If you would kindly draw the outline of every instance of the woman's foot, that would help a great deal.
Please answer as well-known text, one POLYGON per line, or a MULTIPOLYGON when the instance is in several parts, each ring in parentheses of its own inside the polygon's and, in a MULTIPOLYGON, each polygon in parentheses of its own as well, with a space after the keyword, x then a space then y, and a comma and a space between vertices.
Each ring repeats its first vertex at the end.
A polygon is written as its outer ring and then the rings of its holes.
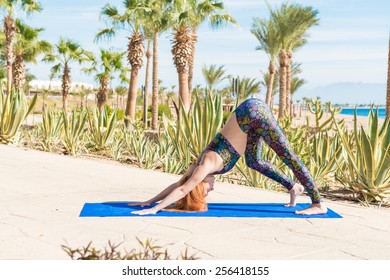
POLYGON ((300 210, 295 211, 295 214, 300 215, 309 215, 322 214, 326 214, 327 212, 327 208, 323 202, 319 203, 317 203, 313 204, 307 208, 300 210))
POLYGON ((290 196, 290 202, 284 205, 286 207, 295 207, 296 205, 296 200, 297 196, 302 195, 303 191, 304 191, 304 187, 301 185, 296 183, 290 191, 289 190, 290 196))

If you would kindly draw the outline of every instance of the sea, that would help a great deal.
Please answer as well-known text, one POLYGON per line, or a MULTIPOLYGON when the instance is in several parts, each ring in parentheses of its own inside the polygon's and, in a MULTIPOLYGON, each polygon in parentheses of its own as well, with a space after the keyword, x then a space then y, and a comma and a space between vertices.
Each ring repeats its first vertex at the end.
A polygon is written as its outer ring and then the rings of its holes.
MULTIPOLYGON (((357 108, 357 116, 363 116, 367 117, 370 111, 370 108, 357 108)), ((351 115, 353 116, 354 114, 355 108, 350 108, 343 108, 340 114, 351 115)), ((382 108, 378 108, 378 117, 381 118, 385 118, 386 116, 386 111, 384 107, 382 108)), ((376 111, 376 108, 374 108, 374 111, 376 111)))

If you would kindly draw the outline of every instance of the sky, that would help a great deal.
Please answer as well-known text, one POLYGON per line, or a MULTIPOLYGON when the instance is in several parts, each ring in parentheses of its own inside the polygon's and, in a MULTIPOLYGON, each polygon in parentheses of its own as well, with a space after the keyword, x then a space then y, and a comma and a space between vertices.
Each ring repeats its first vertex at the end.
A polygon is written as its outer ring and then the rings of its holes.
MULTIPOLYGON (((303 72, 300 77, 306 80, 305 88, 313 88, 338 83, 364 83, 385 84, 387 77, 387 63, 390 22, 390 0, 321 0, 315 1, 299 0, 290 2, 312 7, 318 11, 319 25, 310 29, 308 43, 294 54, 294 61, 301 63, 303 72)), ((265 0, 224 0, 225 7, 238 22, 240 27, 232 26, 218 30, 212 30, 207 23, 202 24, 199 30, 195 65, 194 84, 205 85, 201 70, 203 65, 224 65, 227 74, 244 76, 261 79, 261 71, 267 71, 269 61, 266 53, 254 49, 260 44, 250 32, 251 24, 255 16, 264 19, 270 18, 265 0)), ((70 38, 80 43, 82 47, 97 54, 100 48, 126 49, 129 33, 119 32, 115 38, 110 41, 105 40, 95 43, 94 37, 100 29, 106 27, 106 23, 99 16, 100 9, 107 3, 122 8, 122 0, 40 0, 44 11, 32 15, 27 18, 19 11, 16 17, 22 17, 30 26, 46 28, 41 37, 55 45, 61 37, 70 38)), ((160 35, 159 64, 159 76, 165 87, 177 86, 177 72, 173 65, 170 41, 173 33, 168 32, 160 35)), ((51 64, 40 62, 36 65, 27 65, 39 80, 48 80, 51 64)), ((96 83, 93 77, 82 73, 79 66, 72 65, 72 81, 81 82, 96 83)), ((267 2, 273 7, 279 6, 284 1, 271 0, 267 2)), ((139 85, 144 83, 145 66, 140 72, 139 85)))

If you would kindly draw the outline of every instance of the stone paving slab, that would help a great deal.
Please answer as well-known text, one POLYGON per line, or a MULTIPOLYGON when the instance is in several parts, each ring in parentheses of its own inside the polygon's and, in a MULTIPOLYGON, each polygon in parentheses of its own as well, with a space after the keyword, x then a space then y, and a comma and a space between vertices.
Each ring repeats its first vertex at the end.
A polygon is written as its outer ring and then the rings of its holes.
MULTIPOLYGON (((198 257, 202 259, 280 259, 284 260, 379 259, 390 260, 390 209, 376 209, 325 200, 329 207, 344 217, 343 219, 292 219, 226 218, 180 218, 152 217, 80 218, 79 214, 85 202, 123 201, 145 200, 181 177, 176 175, 136 168, 114 162, 71 157, 31 150, 10 146, 0 145, 0 259, 70 259, 61 248, 62 243, 74 248, 86 246, 91 240, 96 248, 104 248, 109 240, 115 243, 123 242, 123 248, 138 248, 136 237, 143 241, 149 238, 155 239, 155 244, 165 247, 172 257, 176 257, 187 248, 198 257)), ((208 197, 209 202, 283 202, 288 201, 288 194, 223 183, 216 182, 215 189, 208 197)), ((308 197, 300 197, 297 202, 309 202, 308 197)))

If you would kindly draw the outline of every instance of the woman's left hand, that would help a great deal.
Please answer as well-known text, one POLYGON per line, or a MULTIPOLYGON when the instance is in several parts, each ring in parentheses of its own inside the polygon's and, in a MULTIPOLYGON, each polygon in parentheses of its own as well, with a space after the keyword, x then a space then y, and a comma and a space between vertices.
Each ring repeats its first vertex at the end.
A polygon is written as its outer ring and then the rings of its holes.
POLYGON ((151 208, 141 210, 133 211, 132 210, 131 214, 142 215, 152 214, 153 215, 157 213, 159 211, 155 211, 157 210, 153 207, 151 208))

